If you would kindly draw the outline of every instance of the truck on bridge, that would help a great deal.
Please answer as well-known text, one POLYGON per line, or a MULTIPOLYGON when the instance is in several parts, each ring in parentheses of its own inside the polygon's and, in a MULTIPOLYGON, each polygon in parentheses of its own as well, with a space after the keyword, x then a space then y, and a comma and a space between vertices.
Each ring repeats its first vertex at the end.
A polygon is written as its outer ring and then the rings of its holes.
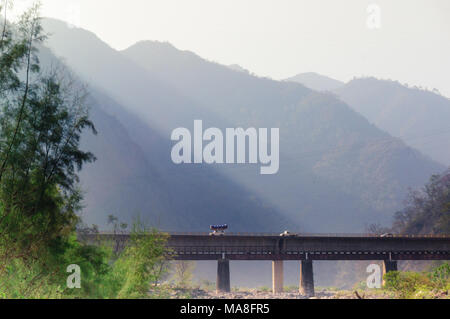
POLYGON ((222 224, 224 225, 211 225, 210 228, 211 231, 210 236, 221 236, 225 235, 225 230, 229 229, 227 224, 222 224))

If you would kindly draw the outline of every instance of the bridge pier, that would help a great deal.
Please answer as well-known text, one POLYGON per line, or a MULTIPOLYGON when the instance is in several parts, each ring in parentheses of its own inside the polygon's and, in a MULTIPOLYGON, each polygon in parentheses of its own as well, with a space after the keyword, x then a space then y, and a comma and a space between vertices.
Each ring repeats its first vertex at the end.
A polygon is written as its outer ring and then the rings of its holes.
POLYGON ((227 259, 219 259, 218 262, 217 272, 216 289, 217 292, 230 292, 230 275, 229 260, 227 259))
POLYGON ((272 290, 274 294, 283 292, 284 280, 283 260, 275 260, 277 261, 272 261, 272 290))
POLYGON ((311 260, 302 260, 300 263, 300 274, 299 293, 308 297, 312 297, 315 295, 314 286, 313 265, 313 261, 311 260))
POLYGON ((388 260, 384 260, 383 263, 383 268, 382 279, 383 277, 382 283, 384 287, 385 284, 384 275, 388 273, 389 272, 393 271, 397 271, 398 269, 397 265, 397 261, 388 260))

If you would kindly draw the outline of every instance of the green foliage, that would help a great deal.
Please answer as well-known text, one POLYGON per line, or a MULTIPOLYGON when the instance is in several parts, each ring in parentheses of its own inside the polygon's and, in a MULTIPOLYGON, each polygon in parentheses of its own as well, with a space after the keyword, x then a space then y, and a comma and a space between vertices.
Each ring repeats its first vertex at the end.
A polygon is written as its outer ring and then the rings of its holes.
POLYGON ((95 246, 81 243, 74 235, 53 242, 40 258, 31 260, 16 258, 10 260, 5 268, 0 274, 0 298, 127 298, 170 298, 170 289, 159 284, 168 272, 169 260, 165 246, 167 236, 153 229, 148 229, 137 223, 134 227, 129 241, 123 251, 116 255, 110 245, 104 245, 100 244, 95 246), (81 289, 69 289, 66 285, 67 274, 66 269, 70 264, 75 264, 81 267, 81 289))
POLYGON ((47 255, 49 249, 61 242, 69 241, 68 237, 72 234, 78 221, 76 213, 80 208, 81 193, 77 186, 78 178, 77 173, 85 163, 95 159, 91 153, 81 151, 79 147, 80 137, 83 130, 90 127, 95 133, 95 128, 88 118, 88 109, 84 102, 85 93, 68 74, 66 70, 52 70, 46 73, 40 70, 36 47, 45 39, 40 25, 39 6, 35 5, 23 14, 19 22, 14 24, 3 21, 2 36, 0 43, 0 77, 3 81, 0 90, 0 274, 13 261, 19 259, 26 264, 47 255))
POLYGON ((6 266, 4 271, 0 272, 0 290, 3 298, 77 298, 89 296, 93 298, 97 298, 102 296, 101 292, 102 282, 104 282, 111 267, 107 263, 109 254, 106 249, 82 244, 75 239, 77 238, 73 235, 67 238, 56 241, 45 250, 41 250, 42 256, 37 259, 15 258, 10 260, 6 266), (81 289, 71 289, 67 288, 66 281, 68 274, 66 271, 67 267, 72 264, 80 265, 82 277, 82 282, 81 289))
POLYGON ((401 211, 396 213, 395 219, 393 227, 393 231, 404 234, 450 234, 450 171, 440 175, 433 175, 425 186, 422 191, 414 191, 410 193, 407 207, 401 211))
POLYGON ((431 279, 434 284, 439 288, 444 289, 450 284, 450 265, 449 263, 445 263, 435 268, 431 273, 431 279))
POLYGON ((367 286, 367 282, 365 281, 360 281, 356 283, 353 287, 354 290, 363 290, 370 289, 367 286))
POLYGON ((450 267, 448 263, 446 263, 429 272, 401 272, 397 271, 389 272, 384 275, 385 285, 385 289, 395 293, 400 298, 432 298, 441 291, 448 293, 448 288, 450 284, 450 267))
MULTIPOLYGON (((86 93, 83 87, 63 68, 41 71, 37 54, 37 47, 45 38, 40 25, 39 6, 35 5, 23 15, 18 23, 11 24, 5 19, 0 21, 0 274, 0 297, 5 298, 110 298, 149 297, 149 287, 151 283, 159 290, 150 297, 167 295, 167 291, 157 285, 168 270, 168 259, 166 255, 165 243, 167 236, 145 227, 139 221, 134 225, 130 239, 122 252, 120 246, 99 245, 95 246, 79 241, 76 234, 76 226, 81 222, 76 213, 81 209, 81 191, 78 187, 78 173, 85 163, 95 160, 94 155, 79 148, 81 134, 86 128, 96 132, 85 103, 86 93), (66 283, 68 265, 78 265, 81 270, 81 289, 69 289, 66 283)), ((114 234, 125 231, 127 226, 110 215, 109 222, 114 226, 114 234)), ((79 227, 80 237, 98 230, 79 227)), ((8 7, 0 8, 0 13, 7 13, 8 7)))
POLYGON ((164 293, 164 291, 158 289, 158 285, 163 277, 168 273, 170 264, 165 245, 168 236, 154 229, 150 229, 138 221, 136 221, 131 232, 129 242, 115 263, 112 275, 113 280, 120 288, 117 294, 117 298, 140 298, 149 296, 149 288, 152 284, 154 294, 164 293))
POLYGON ((411 297, 414 293, 416 289, 419 285, 424 287, 425 283, 422 281, 427 279, 426 277, 418 273, 412 272, 405 272, 393 271, 384 275, 385 284, 385 288, 398 294, 402 298, 411 297))
POLYGON ((183 261, 176 261, 173 268, 174 268, 174 279, 177 286, 182 288, 186 288, 192 286, 193 271, 195 268, 195 262, 181 260, 183 261))
MULTIPOLYGON (((88 110, 84 103, 84 91, 76 85, 74 80, 68 77, 66 70, 53 70, 45 74, 40 70, 36 47, 45 40, 40 23, 39 8, 37 4, 23 14, 18 23, 11 23, 4 19, 0 20, 0 205, 0 293, 3 298, 52 298, 88 295, 96 295, 95 288, 108 271, 107 254, 100 248, 80 244, 73 233, 78 220, 76 213, 80 206, 81 194, 76 185, 78 180, 77 171, 81 169, 83 164, 94 159, 93 154, 79 150, 80 135, 85 128, 96 130, 88 118, 88 110), (66 266, 76 263, 81 267, 85 284, 81 290, 68 290, 66 286, 66 266)), ((10 6, 0 7, 0 13, 5 17, 10 6)))
POLYGON ((200 282, 200 288, 207 291, 214 291, 216 289, 216 285, 215 282, 210 281, 207 279, 202 279, 200 282))
POLYGON ((17 259, 10 263, 0 277, 0 298, 5 299, 27 299, 31 298, 35 299, 40 298, 50 298, 54 299, 61 298, 64 290, 63 286, 54 283, 51 273, 41 273, 41 266, 39 265, 27 263, 26 266, 21 260, 17 259))

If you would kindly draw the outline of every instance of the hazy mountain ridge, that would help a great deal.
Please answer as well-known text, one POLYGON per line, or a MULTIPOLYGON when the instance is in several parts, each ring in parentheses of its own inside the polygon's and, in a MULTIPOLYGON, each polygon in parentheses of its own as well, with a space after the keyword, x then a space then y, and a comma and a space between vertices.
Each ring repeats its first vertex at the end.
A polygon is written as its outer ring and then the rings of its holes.
MULTIPOLYGON (((199 231, 208 229, 210 223, 230 223, 235 231, 265 231, 282 229, 287 225, 294 225, 298 229, 298 224, 281 216, 271 205, 251 192, 236 184, 221 175, 204 168, 192 167, 188 170, 182 170, 170 161, 170 148, 172 143, 167 137, 163 137, 140 117, 118 103, 101 88, 90 82, 88 103, 91 107, 91 117, 98 131, 98 135, 83 134, 82 147, 94 153, 97 158, 96 162, 86 165, 80 173, 81 185, 85 194, 84 202, 83 219, 88 224, 95 223, 105 228, 108 214, 117 215, 122 221, 131 222, 132 217, 141 216, 143 220, 165 230, 184 230, 199 231)), ((54 67, 62 63, 45 46, 40 51, 40 58, 44 67, 54 67)))
POLYGON ((403 140, 408 144, 447 166, 450 165, 450 126, 449 122, 450 116, 450 100, 438 94, 413 87, 408 87, 397 82, 386 80, 379 80, 375 78, 359 78, 334 91, 340 98, 380 128, 403 140))
POLYGON ((101 226, 105 226, 109 213, 114 215, 125 221, 130 222, 130 216, 140 215, 145 219, 149 220, 156 226, 160 224, 165 225, 175 222, 170 213, 170 202, 167 194, 163 192, 164 186, 163 181, 156 174, 155 170, 147 160, 139 146, 134 143, 126 130, 118 120, 102 111, 102 102, 92 101, 91 117, 95 124, 99 134, 95 137, 83 136, 83 148, 92 151, 98 159, 95 163, 87 165, 81 172, 80 176, 85 194, 84 203, 86 207, 83 214, 84 221, 90 224, 94 223, 101 226))
MULTIPOLYGON (((123 51, 128 57, 159 76, 182 92, 216 112, 236 125, 263 127, 280 127, 282 131, 281 151, 285 160, 279 174, 280 179, 274 188, 265 184, 264 188, 271 190, 265 194, 285 210, 292 210, 292 206, 282 205, 290 201, 280 191, 291 192, 293 188, 285 186, 292 177, 292 172, 299 169, 285 163, 299 158, 295 166, 303 166, 304 173, 309 172, 305 182, 314 181, 319 176, 330 186, 351 196, 363 190, 361 200, 380 210, 395 210, 395 202, 401 202, 399 190, 405 189, 412 184, 419 185, 427 178, 426 174, 416 173, 410 174, 409 168, 420 165, 423 171, 433 172, 444 168, 427 159, 416 151, 409 149, 401 142, 380 131, 361 116, 330 94, 318 94, 292 82, 279 82, 231 71, 227 68, 204 60, 195 55, 195 64, 182 64, 184 52, 170 46, 169 60, 152 60, 154 43, 147 41, 139 43, 123 51), (308 150, 307 155, 298 150, 302 147, 308 150), (320 145, 319 149, 311 154, 311 150, 316 149, 316 145, 320 145), (310 175, 311 170, 317 177, 310 175)), ((259 184, 247 175, 239 181, 243 183, 250 181, 259 184)), ((294 188, 302 189, 298 184, 294 188)), ((292 198, 299 199, 292 193, 292 198)), ((321 184, 324 190, 328 188, 321 184)), ((305 192, 311 197, 311 192, 305 192)))
MULTIPOLYGON (((282 228, 286 225, 299 225, 283 218, 265 201, 249 191, 207 168, 191 167, 187 170, 179 167, 171 162, 168 153, 171 142, 152 129, 134 114, 127 112, 125 108, 103 95, 105 111, 115 117, 124 126, 139 146, 147 161, 152 164, 157 176, 147 181, 164 194, 162 198, 167 198, 166 206, 156 216, 152 207, 152 200, 143 192, 141 198, 145 200, 148 209, 140 212, 149 218, 155 217, 160 227, 166 230, 179 230, 204 231, 210 223, 226 221, 232 225, 234 231, 261 230, 271 231, 271 226, 282 228)), ((129 218, 130 210, 125 207, 119 213, 125 218, 129 218)), ((96 213, 93 209, 90 213, 96 213)), ((99 164, 106 165, 105 162, 99 164)))
POLYGON ((237 64, 232 64, 227 66, 229 67, 229 68, 235 71, 241 72, 249 74, 250 72, 248 70, 237 64))
POLYGON ((285 81, 297 82, 313 90, 320 91, 332 91, 342 87, 345 83, 323 75, 312 72, 307 72, 305 73, 301 73, 294 76, 286 79, 285 81))
MULTIPOLYGON (((236 221, 243 220, 243 224, 256 223, 254 229, 260 227, 277 231, 280 225, 302 225, 307 231, 361 231, 365 223, 389 220, 394 210, 398 208, 408 187, 422 184, 433 173, 444 169, 378 129, 333 96, 314 92, 297 83, 275 81, 231 70, 226 66, 206 61, 194 54, 177 50, 172 46, 143 42, 121 53, 115 51, 87 31, 67 28, 64 23, 51 20, 45 24, 54 34, 48 42, 59 56, 64 56, 71 67, 85 79, 99 87, 121 104, 135 119, 128 118, 125 126, 176 196, 180 197, 175 214, 186 214, 183 218, 193 218, 191 214, 207 219, 211 210, 218 210, 215 216, 236 216, 236 221), (279 175, 262 177, 258 174, 255 166, 193 166, 172 164, 169 157, 172 143, 167 140, 172 129, 179 127, 191 128, 194 119, 204 119, 205 126, 226 127, 279 127, 282 133, 279 175), (261 214, 249 214, 253 207, 268 208, 261 214), (146 134, 156 131, 159 138, 147 140, 146 134), (217 195, 227 206, 221 208, 214 199, 217 195), (264 215, 281 217, 274 224, 264 215), (73 38, 76 45, 65 45, 66 38, 73 38), (238 193, 252 194, 248 201, 238 193), (294 219, 295 223, 281 222, 285 218, 294 219), (233 183, 240 186, 231 193, 233 183), (152 154, 152 149, 156 149, 159 155, 152 154)), ((118 121, 126 122, 122 116, 117 116, 118 121)))

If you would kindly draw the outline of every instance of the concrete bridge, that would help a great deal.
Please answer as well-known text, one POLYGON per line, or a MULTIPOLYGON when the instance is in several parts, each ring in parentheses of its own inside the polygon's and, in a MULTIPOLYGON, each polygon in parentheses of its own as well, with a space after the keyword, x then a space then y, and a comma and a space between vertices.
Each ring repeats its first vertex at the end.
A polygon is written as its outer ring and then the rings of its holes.
MULTIPOLYGON (((397 260, 450 260, 450 236, 384 236, 372 235, 304 234, 285 236, 277 234, 235 234, 229 233, 222 236, 212 236, 208 233, 171 233, 167 243, 171 259, 178 260, 218 260, 216 285, 218 291, 230 291, 230 275, 229 260, 272 260, 273 293, 278 293, 283 291, 283 260, 298 260, 300 269, 300 293, 309 296, 314 296, 313 260, 376 260, 383 261, 383 269, 384 273, 397 270, 397 260)), ((129 237, 126 233, 117 235, 103 233, 99 235, 104 238, 113 237, 123 242, 129 237)))

